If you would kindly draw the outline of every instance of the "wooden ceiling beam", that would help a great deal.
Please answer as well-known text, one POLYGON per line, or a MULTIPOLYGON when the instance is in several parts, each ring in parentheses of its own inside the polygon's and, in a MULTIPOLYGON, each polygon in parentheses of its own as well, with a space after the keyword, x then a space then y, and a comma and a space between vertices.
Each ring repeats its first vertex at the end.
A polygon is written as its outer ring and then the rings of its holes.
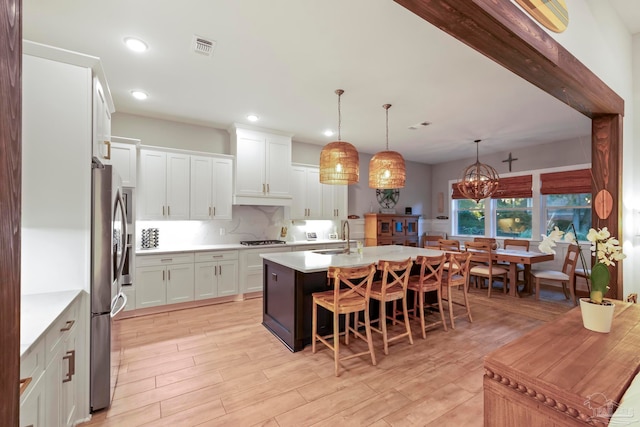
POLYGON ((591 118, 600 114, 624 114, 624 100, 619 96, 583 64, 550 36, 524 12, 510 1, 482 0, 393 0, 447 33, 578 111, 591 118))

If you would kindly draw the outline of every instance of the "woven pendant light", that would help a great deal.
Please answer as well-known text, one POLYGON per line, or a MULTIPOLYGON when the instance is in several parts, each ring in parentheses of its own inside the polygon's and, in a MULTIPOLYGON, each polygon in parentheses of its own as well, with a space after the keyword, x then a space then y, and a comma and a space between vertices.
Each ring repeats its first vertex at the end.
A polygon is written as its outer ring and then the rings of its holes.
POLYGON ((341 120, 340 97, 345 92, 341 89, 334 91, 338 96, 338 115, 339 119, 338 128, 338 141, 331 142, 323 147, 320 158, 320 183, 338 185, 349 185, 358 183, 359 179, 359 156, 355 147, 351 144, 347 142, 341 141, 341 120))
POLYGON ((469 166, 463 171, 461 180, 457 184, 458 189, 466 198, 474 200, 476 203, 485 198, 491 197, 497 190, 499 185, 499 176, 496 170, 489 165, 485 164, 479 162, 479 157, 478 148, 480 140, 475 140, 477 152, 477 158, 476 163, 469 166))
POLYGON ((383 107, 386 111, 386 151, 382 151, 375 154, 370 161, 369 168, 369 187, 379 189, 396 189, 405 187, 406 173, 405 161, 401 154, 395 151, 389 151, 388 132, 388 111, 392 104, 384 104, 383 107))

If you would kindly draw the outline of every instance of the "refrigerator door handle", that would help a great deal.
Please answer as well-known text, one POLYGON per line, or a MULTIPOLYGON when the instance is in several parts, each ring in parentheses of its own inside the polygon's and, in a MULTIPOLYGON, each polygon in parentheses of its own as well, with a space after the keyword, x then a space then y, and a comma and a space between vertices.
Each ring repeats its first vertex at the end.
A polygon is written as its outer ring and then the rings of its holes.
MULTIPOLYGON (((121 242, 123 242, 123 253, 115 275, 115 279, 116 283, 120 284, 120 281, 126 260, 127 228, 126 214, 126 210, 122 195, 120 191, 118 191, 117 198, 117 205, 121 212, 122 218, 122 229, 121 242)), ((120 293, 120 286, 118 286, 118 290, 120 293)))
POLYGON ((123 302, 121 306, 116 309, 115 303, 111 311, 110 316, 112 318, 114 317, 120 312, 124 309, 127 303, 127 295, 122 292, 121 292, 116 296, 115 300, 116 304, 118 299, 122 298, 123 302))

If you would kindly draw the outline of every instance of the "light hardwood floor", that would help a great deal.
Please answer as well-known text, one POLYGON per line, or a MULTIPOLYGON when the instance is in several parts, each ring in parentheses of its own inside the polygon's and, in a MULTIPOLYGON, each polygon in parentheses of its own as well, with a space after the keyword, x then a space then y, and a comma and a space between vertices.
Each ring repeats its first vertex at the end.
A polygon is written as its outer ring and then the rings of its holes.
MULTIPOLYGON (((109 409, 95 414, 87 426, 315 426, 358 425, 483 426, 483 359, 486 354, 570 309, 570 305, 559 292, 543 291, 543 300, 537 302, 531 297, 515 299, 497 292, 489 300, 484 290, 471 290, 470 295, 474 321, 471 325, 464 318, 456 319, 456 329, 445 332, 440 328, 428 331, 426 340, 421 339, 418 322, 413 323, 414 346, 404 339, 390 345, 388 357, 383 354, 381 336, 374 334, 378 365, 373 367, 365 357, 346 361, 338 378, 334 377, 332 353, 325 347, 313 355, 309 345, 302 352, 292 353, 262 326, 262 298, 119 320, 123 358, 113 403, 109 409)), ((365 346, 358 339, 354 346, 365 346)))

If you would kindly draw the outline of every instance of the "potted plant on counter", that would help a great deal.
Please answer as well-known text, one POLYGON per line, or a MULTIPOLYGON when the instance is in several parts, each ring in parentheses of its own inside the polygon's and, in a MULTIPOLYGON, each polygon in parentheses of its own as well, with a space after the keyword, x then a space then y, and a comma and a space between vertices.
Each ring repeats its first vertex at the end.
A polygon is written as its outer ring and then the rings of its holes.
POLYGON ((596 263, 592 266, 590 278, 591 285, 589 298, 580 298, 580 304, 584 328, 597 332, 608 333, 611 328, 615 306, 610 300, 603 299, 609 287, 611 277, 608 267, 625 258, 619 241, 611 235, 607 227, 598 230, 591 228, 586 238, 591 242, 591 252, 596 258, 596 263))

